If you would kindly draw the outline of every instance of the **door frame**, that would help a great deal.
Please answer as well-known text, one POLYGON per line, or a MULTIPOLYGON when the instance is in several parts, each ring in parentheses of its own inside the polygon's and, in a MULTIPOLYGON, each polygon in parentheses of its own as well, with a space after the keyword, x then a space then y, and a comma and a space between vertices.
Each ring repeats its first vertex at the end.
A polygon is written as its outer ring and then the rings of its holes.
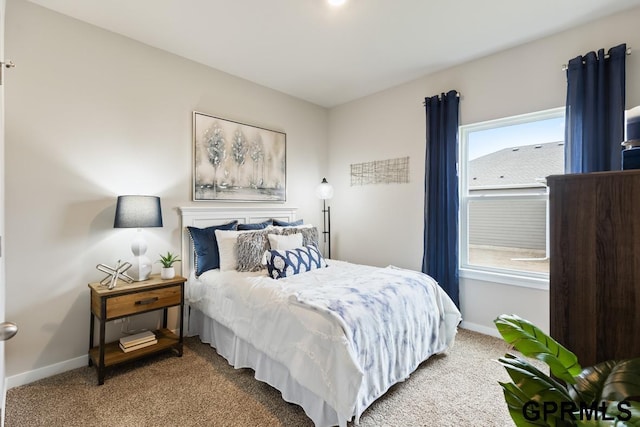
MULTIPOLYGON (((5 321, 5 303, 6 299, 5 286, 5 252, 4 248, 5 216, 5 192, 4 141, 5 136, 4 105, 4 77, 0 87, 0 322, 5 321)), ((0 341, 0 426, 4 427, 7 384, 6 379, 4 341, 0 341)), ((5 75, 4 58, 5 19, 6 15, 6 0, 0 0, 0 75, 5 75)))

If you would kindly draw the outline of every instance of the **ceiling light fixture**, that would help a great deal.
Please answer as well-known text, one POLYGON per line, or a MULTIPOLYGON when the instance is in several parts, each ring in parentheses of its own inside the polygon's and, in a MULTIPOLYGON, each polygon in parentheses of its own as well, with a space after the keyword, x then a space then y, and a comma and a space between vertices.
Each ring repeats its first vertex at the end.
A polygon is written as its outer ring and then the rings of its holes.
POLYGON ((346 1, 347 0, 328 0, 328 3, 332 6, 339 6, 343 5, 346 1))

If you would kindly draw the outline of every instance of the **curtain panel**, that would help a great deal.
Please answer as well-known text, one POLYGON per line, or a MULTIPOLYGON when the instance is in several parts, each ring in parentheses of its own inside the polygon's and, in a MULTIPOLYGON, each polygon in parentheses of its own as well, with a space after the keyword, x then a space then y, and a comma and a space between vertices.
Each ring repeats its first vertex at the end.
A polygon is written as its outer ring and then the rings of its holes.
POLYGON ((565 173, 583 173, 621 169, 621 144, 624 139, 625 77, 626 43, 609 49, 607 56, 603 49, 570 59, 567 69, 567 91, 565 125, 565 173))
POLYGON ((447 93, 425 99, 426 121, 426 163, 425 186, 424 227, 424 247, 422 271, 434 278, 459 308, 458 237, 458 211, 459 207, 457 162, 459 115, 459 96, 457 91, 452 90, 447 93))

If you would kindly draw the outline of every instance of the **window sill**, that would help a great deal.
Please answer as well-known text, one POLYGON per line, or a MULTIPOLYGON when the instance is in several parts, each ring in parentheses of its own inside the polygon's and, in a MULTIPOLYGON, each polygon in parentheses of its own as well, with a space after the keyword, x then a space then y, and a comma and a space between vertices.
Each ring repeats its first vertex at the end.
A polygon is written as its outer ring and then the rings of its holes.
POLYGON ((459 277, 462 278, 482 281, 507 285, 530 288, 541 290, 549 290, 549 279, 512 274, 466 268, 460 268, 459 273, 459 277))

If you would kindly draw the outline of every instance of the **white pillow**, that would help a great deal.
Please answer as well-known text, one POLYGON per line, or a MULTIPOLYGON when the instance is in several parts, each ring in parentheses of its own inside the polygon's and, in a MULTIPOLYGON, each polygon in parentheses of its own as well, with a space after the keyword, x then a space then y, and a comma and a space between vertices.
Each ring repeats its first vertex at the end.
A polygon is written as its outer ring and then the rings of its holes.
POLYGON ((218 246, 220 262, 220 271, 236 270, 238 266, 237 243, 237 238, 239 234, 247 233, 256 230, 244 230, 240 231, 230 230, 215 230, 215 233, 218 246))
POLYGON ((269 243, 272 250, 288 250, 302 247, 303 237, 302 233, 293 233, 295 234, 288 235, 268 234, 269 243))

